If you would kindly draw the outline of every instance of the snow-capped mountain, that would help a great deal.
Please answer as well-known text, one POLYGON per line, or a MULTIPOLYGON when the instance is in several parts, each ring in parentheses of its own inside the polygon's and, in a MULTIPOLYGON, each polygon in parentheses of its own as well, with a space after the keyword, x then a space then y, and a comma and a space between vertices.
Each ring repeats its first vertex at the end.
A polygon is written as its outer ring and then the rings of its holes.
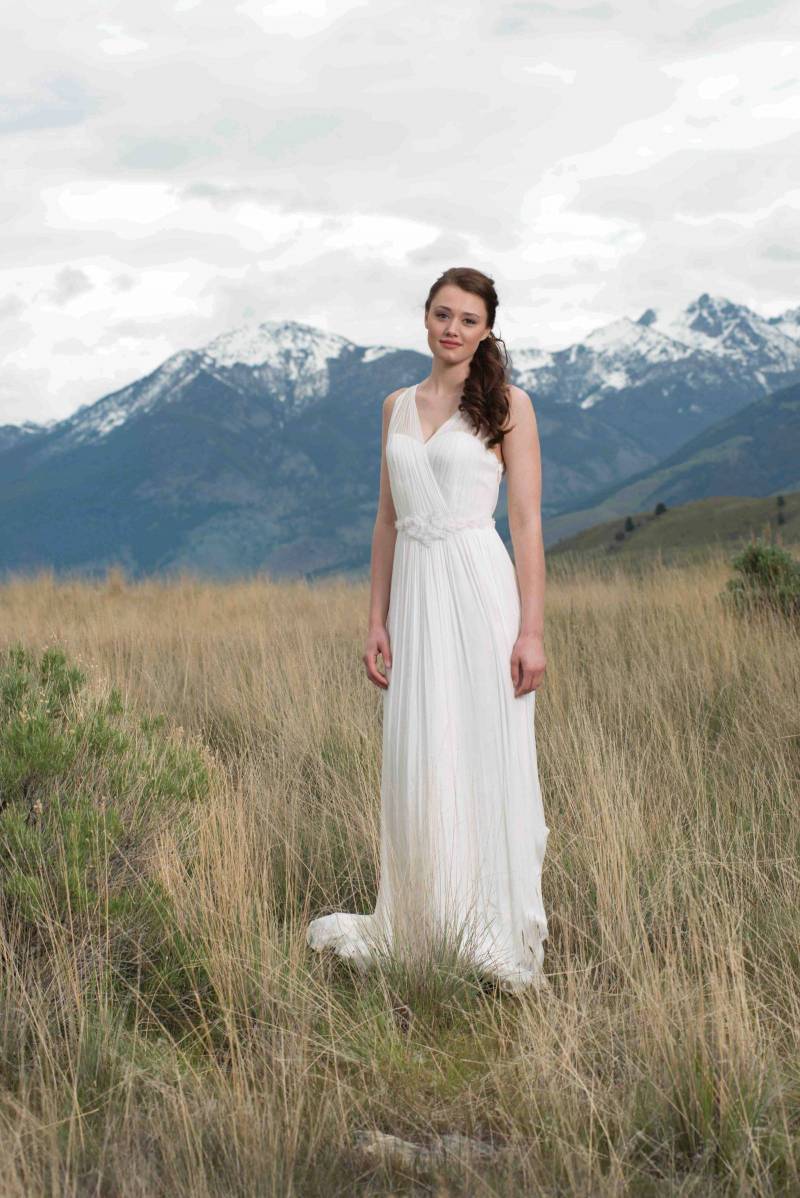
POLYGON ((635 320, 625 316, 597 329, 572 346, 549 352, 533 346, 511 347, 516 380, 535 400, 596 410, 616 431, 630 433, 644 451, 661 457, 676 450, 681 443, 760 396, 800 378, 800 332, 796 310, 768 320, 746 307, 705 293, 677 313, 648 308, 635 320), (789 334, 797 327, 797 339, 789 334))
POLYGON ((97 573, 115 560, 135 575, 192 567, 225 576, 264 567, 277 574, 318 573, 361 558, 374 514, 382 399, 402 382, 424 377, 428 362, 423 356, 385 346, 364 347, 297 322, 268 322, 225 333, 200 349, 179 351, 148 375, 47 427, 13 433, 0 453, 0 573, 45 565, 97 573))
POLYGON ((649 328, 654 328, 680 343, 727 359, 750 370, 776 371, 785 373, 800 368, 800 327, 795 323, 794 338, 788 331, 792 326, 789 313, 785 314, 785 327, 758 314, 744 304, 735 304, 722 297, 713 297, 705 293, 683 310, 670 316, 662 315, 650 308, 639 321, 646 319, 649 328))
MULTIPOLYGON (((745 372, 747 391, 768 392, 784 376, 800 370, 800 307, 768 319, 743 306, 705 293, 682 310, 665 312, 649 307, 635 320, 624 316, 594 330, 581 341, 558 351, 523 344, 511 346, 512 377, 536 399, 545 397, 558 404, 575 404, 586 410, 610 398, 681 373, 701 391, 713 384, 714 374, 728 377, 730 366, 745 372)), ((64 433, 64 446, 101 439, 131 418, 145 413, 161 403, 175 402, 201 375, 213 376, 239 392, 267 395, 290 416, 321 401, 330 389, 332 363, 349 356, 365 365, 400 351, 389 346, 360 347, 343 337, 294 321, 268 321, 248 324, 225 333, 199 349, 178 351, 149 375, 97 401, 85 404, 64 420, 41 425, 0 426, 0 450, 30 434, 57 427, 64 433)), ((697 401, 686 408, 700 414, 704 405, 697 401)))
MULTIPOLYGON (((430 356, 384 345, 366 347, 302 323, 270 321, 231 330, 201 348, 178 351, 148 375, 54 423, 0 427, 0 572, 43 565, 97 572, 118 561, 134 575, 188 568, 225 576, 265 568, 278 575, 322 573, 367 566, 379 482, 381 402, 393 389, 426 377, 430 356)), ((744 306, 704 294, 679 313, 662 313, 650 307, 635 320, 625 316, 597 329, 580 342, 554 352, 526 345, 511 347, 512 378, 532 396, 542 437, 544 538, 550 517, 581 507, 582 499, 650 468, 696 435, 772 390, 800 378, 800 308, 766 320, 744 306)), ((499 531, 508 538, 504 490, 497 513, 499 531)))
POLYGON ((768 323, 776 328, 787 336, 794 340, 800 340, 800 307, 788 310, 784 313, 774 317, 768 318, 768 323))
POLYGON ((623 317, 593 331, 581 342, 548 354, 543 351, 512 350, 512 357, 523 387, 530 386, 533 392, 544 388, 557 402, 577 404, 586 411, 607 396, 639 383, 654 369, 674 366, 690 357, 693 350, 676 342, 666 335, 630 319, 623 317))
POLYGON ((321 377, 327 382, 327 367, 330 360, 339 357, 352 343, 343 337, 325 332, 308 325, 287 321, 270 321, 257 324, 250 324, 220 335, 205 347, 204 356, 218 368, 227 368, 241 365, 274 371, 295 385, 305 386, 309 380, 321 377))
MULTIPOLYGON (((58 423, 63 435, 54 451, 100 440, 132 418, 142 416, 160 404, 175 403, 200 377, 215 378, 238 393, 269 396, 271 404, 285 408, 288 415, 293 415, 318 402, 328 393, 331 381, 330 364, 348 354, 368 354, 345 338, 293 321, 269 321, 243 326, 221 335, 199 350, 179 350, 149 375, 98 401, 83 405, 69 417, 58 423)), ((381 356, 372 352, 369 361, 381 356)))
POLYGON ((579 342, 561 350, 548 352, 536 347, 515 347, 511 352, 522 385, 554 395, 557 402, 576 403, 587 409, 611 395, 642 384, 676 368, 699 371, 701 387, 709 371, 734 367, 744 370, 766 393, 781 377, 800 370, 800 308, 771 319, 763 318, 749 308, 705 293, 682 310, 666 313, 649 307, 635 321, 625 316, 597 329, 579 342))

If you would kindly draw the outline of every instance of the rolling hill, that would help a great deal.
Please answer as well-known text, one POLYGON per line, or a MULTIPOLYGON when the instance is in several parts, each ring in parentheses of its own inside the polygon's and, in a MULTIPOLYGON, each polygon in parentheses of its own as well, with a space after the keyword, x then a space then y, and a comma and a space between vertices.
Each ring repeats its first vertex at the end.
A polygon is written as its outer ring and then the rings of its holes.
POLYGON ((665 561, 705 554, 710 549, 721 547, 733 553, 753 537, 765 537, 783 544, 800 548, 800 490, 782 495, 783 504, 779 506, 776 495, 765 498, 750 498, 735 496, 717 496, 666 509, 658 514, 652 511, 631 516, 628 528, 625 520, 619 518, 595 525, 547 548, 549 562, 571 555, 586 560, 618 560, 645 559, 658 553, 665 561))

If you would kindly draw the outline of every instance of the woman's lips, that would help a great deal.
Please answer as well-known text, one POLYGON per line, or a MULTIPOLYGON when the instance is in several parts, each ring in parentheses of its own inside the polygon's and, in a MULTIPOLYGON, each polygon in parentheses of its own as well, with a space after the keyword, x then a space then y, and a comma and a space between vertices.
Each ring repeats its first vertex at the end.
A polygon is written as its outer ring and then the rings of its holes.
POLYGON ((447 341, 441 341, 441 345, 442 344, 447 347, 458 347, 459 343, 447 341))

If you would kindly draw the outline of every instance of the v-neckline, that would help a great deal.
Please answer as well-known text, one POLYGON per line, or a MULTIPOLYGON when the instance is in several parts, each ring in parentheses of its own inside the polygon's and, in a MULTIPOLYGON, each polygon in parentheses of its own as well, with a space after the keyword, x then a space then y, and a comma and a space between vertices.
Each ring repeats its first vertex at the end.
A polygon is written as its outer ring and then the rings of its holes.
POLYGON ((420 442, 424 448, 448 425, 453 421, 460 411, 460 406, 440 425, 437 427, 431 435, 425 438, 422 426, 416 398, 418 388, 420 384, 418 383, 412 389, 411 401, 413 406, 416 419, 416 423, 420 436, 420 442))

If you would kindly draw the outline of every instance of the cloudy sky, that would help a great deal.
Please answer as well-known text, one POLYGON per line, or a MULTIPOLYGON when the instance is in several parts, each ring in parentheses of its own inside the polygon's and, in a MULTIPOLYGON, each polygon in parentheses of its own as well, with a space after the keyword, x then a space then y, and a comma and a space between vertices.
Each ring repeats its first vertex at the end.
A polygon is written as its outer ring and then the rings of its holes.
POLYGON ((790 0, 556 1, 552 3, 396 0, 134 0, 98 3, 33 0, 4 21, 0 121, 4 142, 0 276, 0 423, 59 418, 150 371, 177 349, 200 346, 219 333, 249 321, 294 318, 364 343, 425 348, 421 311, 430 283, 450 265, 473 265, 493 275, 502 301, 495 329, 509 343, 561 347, 620 315, 638 316, 647 306, 675 309, 707 290, 773 315, 799 303, 800 243, 800 8, 790 0))

